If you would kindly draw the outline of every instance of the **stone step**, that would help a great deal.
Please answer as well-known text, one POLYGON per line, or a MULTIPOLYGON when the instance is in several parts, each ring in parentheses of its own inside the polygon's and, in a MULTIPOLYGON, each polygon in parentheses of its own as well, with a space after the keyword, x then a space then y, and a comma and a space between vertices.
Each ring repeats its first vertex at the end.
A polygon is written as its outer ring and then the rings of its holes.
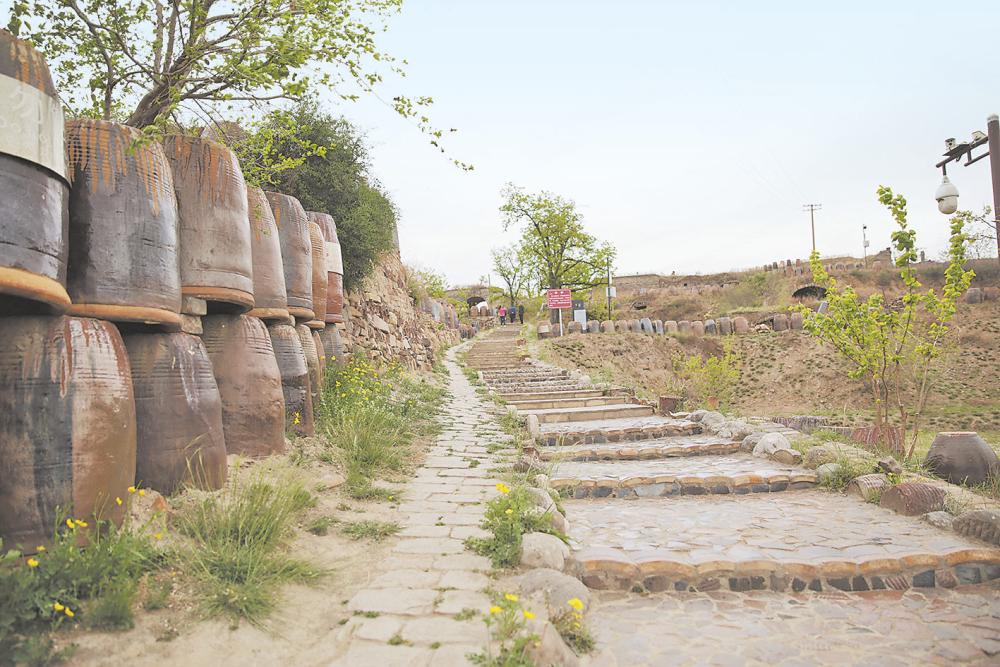
POLYGON ((539 444, 547 446, 559 446, 599 444, 645 441, 660 438, 701 434, 702 428, 700 424, 685 420, 655 415, 645 417, 624 419, 609 419, 570 423, 540 424, 540 434, 536 440, 539 444))
POLYGON ((696 435, 668 437, 634 442, 597 445, 585 445, 581 444, 568 446, 542 447, 535 450, 541 461, 616 461, 649 460, 668 458, 729 454, 739 451, 739 443, 720 440, 716 436, 696 435))
POLYGON ((558 409, 606 406, 627 404, 624 396, 597 396, 591 397, 554 399, 541 400, 526 398, 507 400, 508 404, 516 406, 519 411, 527 411, 551 409, 558 409))
POLYGON ((650 406, 642 405, 623 404, 606 406, 554 409, 528 410, 521 413, 525 415, 532 414, 536 416, 540 424, 587 421, 649 416, 654 415, 654 409, 650 406))
POLYGON ((530 391, 529 388, 524 391, 500 394, 500 397, 509 402, 525 399, 550 400, 555 400, 573 398, 580 398, 599 397, 604 395, 604 391, 597 389, 587 389, 556 391, 542 391, 538 392, 530 391))
POLYGON ((766 493, 813 488, 819 484, 820 476, 814 471, 780 465, 744 454, 735 453, 728 455, 651 460, 568 462, 558 462, 549 474, 553 487, 567 490, 575 498, 645 498, 686 495, 744 495, 752 493, 766 493))
POLYGON ((832 492, 810 491, 767 494, 652 498, 626 503, 588 499, 563 501, 574 543, 574 557, 583 564, 584 583, 593 588, 631 590, 639 586, 648 591, 770 590, 797 593, 804 591, 857 591, 935 587, 949 588, 963 584, 976 584, 1000 578, 1000 551, 979 541, 939 530, 930 524, 832 492))

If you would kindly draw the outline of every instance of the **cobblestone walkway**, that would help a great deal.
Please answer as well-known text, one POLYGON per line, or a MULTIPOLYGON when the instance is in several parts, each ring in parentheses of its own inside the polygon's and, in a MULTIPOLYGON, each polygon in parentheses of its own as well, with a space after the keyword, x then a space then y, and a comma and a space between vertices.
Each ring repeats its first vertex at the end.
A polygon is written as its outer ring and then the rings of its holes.
POLYGON ((389 571, 349 600, 348 609, 356 613, 340 631, 349 644, 346 654, 331 662, 330 667, 468 667, 467 652, 480 652, 488 636, 480 617, 490 606, 487 596, 481 592, 490 582, 482 572, 490 570, 489 560, 464 550, 463 539, 483 533, 478 526, 485 508, 485 500, 496 494, 495 480, 490 479, 490 459, 484 443, 500 437, 466 377, 454 362, 455 347, 447 353, 445 364, 450 373, 449 390, 450 395, 441 417, 447 424, 413 481, 407 486, 400 509, 407 515, 399 540, 384 566, 389 571), (454 620, 456 614, 470 609, 476 612, 469 620, 454 620), (403 643, 388 643, 397 636, 403 643))

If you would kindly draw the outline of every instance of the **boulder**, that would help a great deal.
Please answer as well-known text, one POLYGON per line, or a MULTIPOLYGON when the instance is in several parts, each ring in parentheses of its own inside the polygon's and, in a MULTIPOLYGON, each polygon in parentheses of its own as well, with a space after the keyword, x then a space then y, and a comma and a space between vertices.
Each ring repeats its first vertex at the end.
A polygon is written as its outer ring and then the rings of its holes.
POLYGON ((729 420, 710 428, 710 431, 721 438, 733 441, 741 441, 754 432, 754 428, 744 422, 737 420, 729 420))
POLYGON ((527 622, 526 631, 536 634, 539 638, 537 642, 529 643, 527 654, 532 660, 531 664, 546 666, 577 667, 580 663, 580 659, 569 646, 565 643, 552 623, 538 618, 527 622))
POLYGON ((839 476, 841 469, 841 465, 831 462, 823 463, 816 467, 816 471, 820 476, 821 480, 825 482, 827 479, 839 476))
POLYGON ((791 449, 778 449, 767 456, 771 460, 784 465, 799 465, 802 461, 802 455, 798 451, 791 449))
POLYGON ((771 455, 779 450, 791 450, 791 445, 786 437, 778 433, 766 433, 755 445, 752 453, 755 457, 762 458, 770 458, 771 455))
POLYGON ((536 568, 525 574, 521 580, 520 591, 523 596, 531 598, 538 596, 544 604, 547 597, 549 608, 558 613, 567 609, 569 600, 576 598, 583 603, 583 613, 588 609, 590 601, 589 589, 578 579, 555 569, 545 568, 536 568))
POLYGON ((545 533, 531 532, 522 537, 521 564, 526 567, 533 568, 547 568, 557 570, 563 570, 570 555, 569 547, 557 537, 545 533))
POLYGON ((923 517, 923 519, 932 525, 943 530, 950 530, 954 529, 954 523, 957 519, 944 511, 936 511, 927 513, 923 517))
POLYGON ((878 467, 887 474, 901 475, 904 470, 901 464, 892 456, 888 456, 878 461, 878 467))
POLYGON ((754 432, 746 436, 741 442, 740 451, 743 452, 752 452, 757 444, 767 433, 761 431, 759 432, 754 432))
POLYGON ((925 459, 925 466, 939 477, 955 484, 973 486, 985 482, 987 477, 1000 471, 1000 460, 995 452, 974 432, 941 432, 931 446, 925 459))
POLYGON ((532 483, 534 487, 541 489, 545 489, 549 488, 549 479, 548 475, 542 474, 538 474, 532 479, 532 483))
POLYGON ((707 412, 702 415, 700 420, 704 429, 708 429, 710 431, 715 426, 723 424, 727 421, 723 414, 716 412, 707 412))
POLYGON ((544 515, 549 526, 561 534, 564 535, 568 534, 569 528, 569 524, 565 518, 556 508, 554 504, 549 508, 544 509, 537 506, 527 511, 527 514, 541 517, 544 515))
POLYGON ((526 417, 526 425, 529 436, 534 439, 540 437, 540 431, 538 417, 534 414, 528 414, 526 417))
POLYGON ((688 419, 693 422, 700 422, 704 416, 704 415, 709 414, 707 410, 700 409, 693 412, 688 416, 688 419))

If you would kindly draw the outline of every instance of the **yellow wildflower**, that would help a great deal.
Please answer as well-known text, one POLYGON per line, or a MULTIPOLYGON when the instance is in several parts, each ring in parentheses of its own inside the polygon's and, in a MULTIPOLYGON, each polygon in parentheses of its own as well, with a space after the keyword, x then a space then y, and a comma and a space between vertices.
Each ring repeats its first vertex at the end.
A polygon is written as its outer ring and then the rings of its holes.
POLYGON ((495 614, 503 612, 501 608, 497 606, 491 606, 489 610, 491 614, 495 614))
POLYGON ((132 486, 128 487, 128 493, 133 493, 136 491, 136 487, 132 486))
POLYGON ((505 593, 505 596, 507 600, 514 602, 518 601, 518 596, 509 593, 505 593))
POLYGON ((295 415, 294 425, 295 424, 299 424, 300 422, 300 416, 298 412, 295 415))
POLYGON ((509 508, 504 512, 507 514, 512 514, 513 510, 509 508))
POLYGON ((31 567, 37 567, 39 563, 39 561, 34 558, 29 558, 27 562, 27 564, 31 567))
POLYGON ((66 608, 64 606, 57 602, 55 602, 53 606, 56 611, 62 611, 66 608))
POLYGON ((526 619, 534 619, 535 615, 531 612, 527 610, 523 610, 523 614, 526 619))
POLYGON ((122 503, 121 499, 118 497, 116 497, 116 503, 119 505, 123 504, 122 503))
POLYGON ((571 599, 567 602, 569 606, 578 611, 582 610, 583 604, 580 599, 576 598, 571 599))
POLYGON ((45 551, 46 547, 43 545, 39 545, 36 549, 36 551, 40 552, 45 551))
POLYGON ((65 611, 66 616, 71 617, 71 618, 75 616, 74 612, 68 608, 66 608, 65 611))
POLYGON ((72 529, 72 528, 76 527, 75 526, 74 522, 70 519, 67 519, 66 522, 67 526, 72 529))
POLYGON ((138 493, 139 493, 140 496, 144 496, 145 495, 145 491, 144 489, 140 489, 138 493))
POLYGON ((78 525, 85 528, 89 525, 85 522, 81 520, 77 520, 76 523, 78 525))
POLYGON ((158 540, 162 539, 162 534, 158 533, 153 536, 158 540))

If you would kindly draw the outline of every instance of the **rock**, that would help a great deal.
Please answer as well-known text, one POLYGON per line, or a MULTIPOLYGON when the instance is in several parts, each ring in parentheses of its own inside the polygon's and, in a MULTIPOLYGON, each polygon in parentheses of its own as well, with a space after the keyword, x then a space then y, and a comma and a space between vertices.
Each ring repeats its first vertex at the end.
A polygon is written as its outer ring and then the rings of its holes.
POLYGON ((739 420, 729 420, 715 426, 708 430, 721 438, 736 441, 742 441, 747 436, 754 432, 753 427, 739 420))
POLYGON ((548 492, 540 488, 532 487, 525 487, 534 505, 544 510, 551 510, 556 511, 556 506, 554 501, 551 497, 548 492))
POLYGON ((952 527, 958 534, 983 540, 991 544, 1000 545, 1000 510, 973 510, 962 514, 954 520, 952 527))
POLYGON ((767 434, 764 432, 753 432, 745 437, 741 442, 740 449, 741 452, 752 452, 757 443, 767 434))
POLYGON ((343 475, 335 472, 331 472, 321 476, 316 481, 317 487, 321 486, 325 489, 338 487, 344 483, 346 479, 343 475))
POLYGON ((771 454, 780 449, 791 450, 790 442, 783 435, 776 433, 767 433, 757 442, 752 451, 753 455, 759 458, 769 458, 771 454))
POLYGON ((536 507, 528 510, 527 514, 541 517, 544 514, 547 518, 547 523, 558 532, 563 535, 567 535, 569 530, 569 525, 565 518, 556 508, 554 504, 549 508, 536 507))
POLYGON ((704 429, 712 429, 712 427, 720 425, 726 422, 725 416, 717 412, 706 412, 701 417, 700 421, 704 429))
POLYGON ((520 582, 520 592, 526 597, 540 597, 543 603, 547 597, 549 608, 557 613, 568 609, 568 601, 575 598, 582 602, 584 614, 589 607, 590 599, 589 589, 578 579, 555 569, 545 568, 536 568, 525 574, 520 582))
POLYGON ((541 489, 549 489, 549 477, 544 474, 538 474, 532 479, 532 483, 534 487, 541 489))
POLYGON ((525 455, 522 455, 517 457, 516 461, 512 465, 512 471, 524 473, 535 471, 539 472, 542 470, 533 458, 525 455))
POLYGON ((579 659, 571 648, 567 646, 552 623, 536 619, 528 622, 526 630, 539 636, 539 641, 528 645, 528 654, 535 664, 543 667, 547 666, 576 667, 580 664, 579 659))
POLYGON ((903 467, 893 456, 888 456, 878 461, 878 467, 884 472, 888 474, 901 475, 903 472, 903 467))
POLYGON ((820 476, 822 481, 825 481, 829 478, 839 476, 842 468, 839 464, 831 462, 823 463, 816 467, 816 471, 820 476))
POLYGON ((708 414, 708 410, 697 410, 688 415, 688 419, 693 422, 700 422, 704 415, 708 414))
POLYGON ((972 486, 983 483, 990 475, 1000 473, 1000 460, 995 452, 974 432, 943 432, 938 434, 931 446, 925 459, 925 466, 939 477, 954 484, 972 486))
POLYGON ((927 513, 923 517, 923 519, 932 525, 943 530, 951 530, 955 527, 953 525, 956 519, 946 512, 944 511, 935 511, 927 513))
POLYGON ((539 421, 537 415, 533 414, 528 414, 526 418, 526 425, 528 433, 531 438, 538 438, 540 435, 539 421))
POLYGON ((548 568, 556 570, 563 570, 570 555, 569 547, 563 541, 556 537, 545 533, 531 532, 522 537, 521 565, 531 568, 548 568))
POLYGON ((880 506, 890 509, 905 516, 915 516, 934 511, 943 510, 947 492, 943 489, 932 485, 915 482, 906 482, 894 485, 883 491, 880 506))
POLYGON ((833 464, 838 460, 838 455, 834 449, 826 445, 817 445, 808 449, 804 456, 804 466, 811 468, 818 469, 824 465, 833 464))

